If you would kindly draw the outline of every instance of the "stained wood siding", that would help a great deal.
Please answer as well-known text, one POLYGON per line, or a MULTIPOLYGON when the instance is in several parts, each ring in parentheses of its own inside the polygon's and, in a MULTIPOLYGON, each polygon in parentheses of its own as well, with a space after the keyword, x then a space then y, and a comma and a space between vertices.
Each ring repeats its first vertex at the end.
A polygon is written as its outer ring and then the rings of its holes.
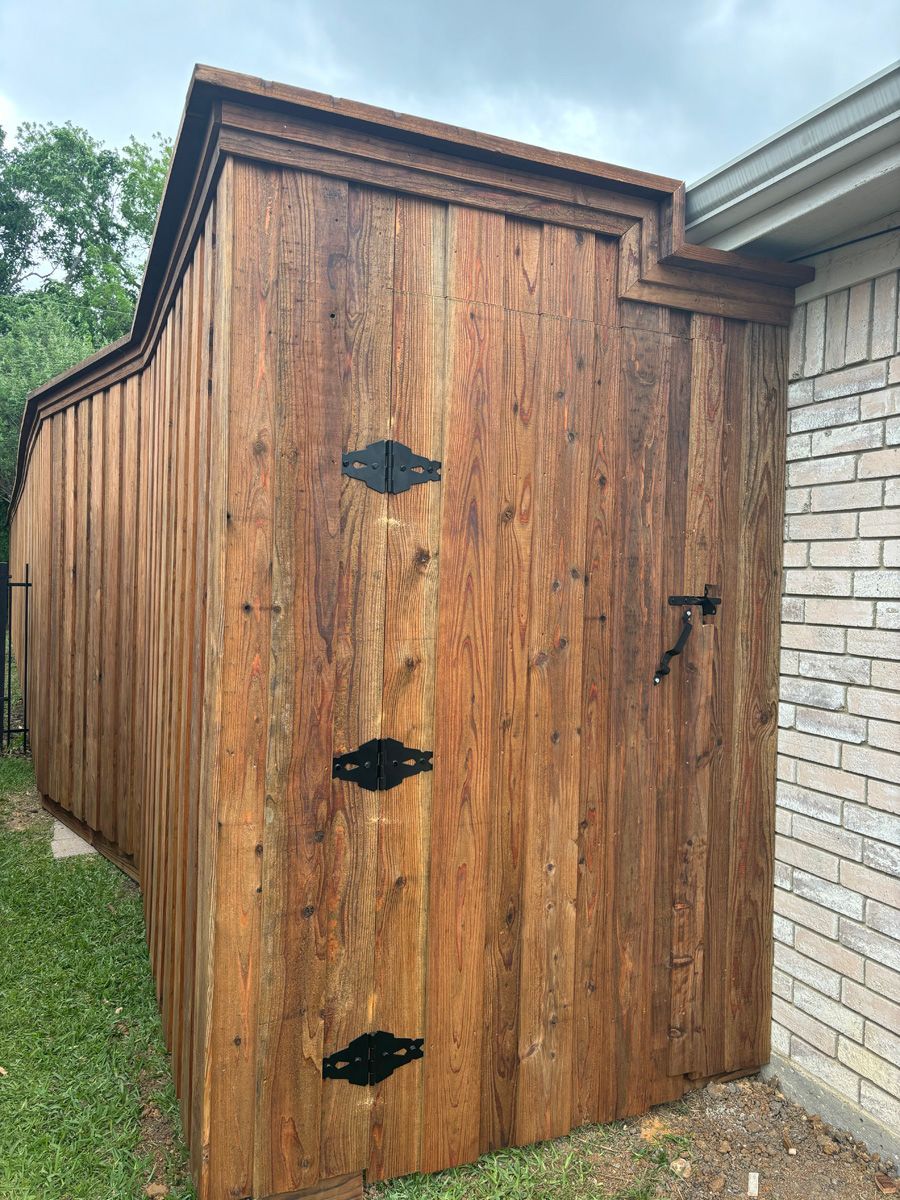
MULTIPOLYGON (((33 581, 29 655, 32 686, 29 707, 38 788, 56 812, 142 881, 151 958, 178 1090, 188 1112, 192 1093, 197 911, 198 815, 201 809, 201 760, 215 754, 216 731, 202 732, 207 653, 206 612, 207 572, 214 566, 215 544, 208 539, 210 473, 222 471, 222 444, 210 442, 210 409, 219 399, 213 381, 211 349, 215 342, 215 212, 212 208, 162 328, 154 356, 146 369, 45 418, 12 528, 11 560, 14 577, 21 577, 27 562, 33 581)), ((21 621, 14 632, 20 662, 24 652, 21 621)))
POLYGON ((39 788, 57 810, 141 878, 155 979, 202 1199, 280 1196, 366 1170, 371 1180, 463 1163, 492 1148, 555 1137, 578 1125, 638 1113, 711 1075, 754 1067, 767 1060, 785 333, 765 324, 621 298, 630 247, 608 231, 470 204, 229 155, 141 370, 43 416, 14 515, 12 560, 34 578, 31 713, 39 788), (376 1028, 425 1039, 425 1055, 369 1090, 322 1078, 322 1059, 376 1028), (389 436, 442 463, 442 480, 386 496, 340 474, 344 453, 389 436), (384 793, 332 778, 332 758, 380 735, 434 751, 434 769, 384 793), (724 598, 658 688, 653 671, 681 627, 668 595, 704 591, 724 598))

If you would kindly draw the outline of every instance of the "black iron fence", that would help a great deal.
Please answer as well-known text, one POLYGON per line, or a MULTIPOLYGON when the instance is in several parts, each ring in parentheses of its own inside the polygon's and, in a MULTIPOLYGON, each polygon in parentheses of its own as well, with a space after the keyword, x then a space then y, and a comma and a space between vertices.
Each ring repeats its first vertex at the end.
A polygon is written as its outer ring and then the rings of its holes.
POLYGON ((28 670, 30 575, 28 563, 24 569, 24 581, 10 580, 9 563, 0 563, 0 680, 2 684, 2 708, 0 712, 0 752, 15 747, 27 751, 29 734, 28 723, 28 670), (13 620, 19 615, 15 605, 21 605, 22 631, 22 646, 21 663, 14 659, 12 641, 13 620))

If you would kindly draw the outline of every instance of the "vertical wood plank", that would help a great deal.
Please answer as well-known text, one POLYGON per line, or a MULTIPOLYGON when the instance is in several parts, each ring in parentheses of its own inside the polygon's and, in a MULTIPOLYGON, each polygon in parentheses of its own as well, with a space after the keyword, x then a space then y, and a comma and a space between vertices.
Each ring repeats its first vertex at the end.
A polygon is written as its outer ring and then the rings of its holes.
MULTIPOLYGON (((412 747, 431 750, 434 745, 434 685, 437 650, 435 641, 442 483, 429 482, 388 498, 384 639, 384 687, 375 704, 382 710, 382 733, 412 747)), ((425 772, 380 795, 376 870, 373 1028, 395 1030, 408 1037, 425 1037, 426 941, 433 773, 425 772)), ((390 436, 431 459, 443 458, 446 312, 446 208, 439 203, 398 196, 393 273, 393 362, 389 424, 390 436)), ((424 1060, 418 1060, 377 1085, 372 1100, 368 1179, 387 1178, 418 1170, 422 1159, 424 1060)))
POLYGON ((503 219, 498 215, 450 206, 448 222, 448 378, 441 540, 442 569, 437 624, 442 654, 436 677, 433 844, 442 850, 433 856, 430 886, 429 975, 425 1070, 425 1141, 422 1166, 427 1170, 471 1160, 479 1153, 484 969, 485 898, 492 731, 497 702, 492 671, 494 657, 494 591, 498 484, 494 465, 502 408, 503 342, 503 219))
POLYGON ((748 389, 745 396, 742 471, 737 619, 740 632, 737 689, 734 714, 732 851, 728 898, 728 970, 726 1060, 728 1070, 752 1066, 768 1060, 770 1034, 775 783, 780 585, 780 548, 784 498, 784 444, 786 413, 786 337, 784 329, 750 324, 747 342, 748 389))
POLYGON ((86 591, 87 605, 85 617, 86 659, 84 782, 84 820, 94 830, 100 825, 100 759, 103 663, 101 630, 104 589, 103 573, 105 458, 105 409, 107 392, 99 392, 91 400, 87 467, 89 506, 87 518, 88 558, 86 562, 88 577, 86 591))
POLYGON ((101 628, 100 721, 99 769, 100 831, 113 845, 119 841, 119 811, 124 799, 118 787, 118 764, 121 751, 121 729, 118 718, 118 703, 120 660, 120 611, 123 595, 119 566, 121 515, 121 496, 120 489, 121 461, 120 414, 123 402, 124 385, 115 385, 104 396, 104 471, 103 508, 104 536, 102 550, 102 587, 99 598, 98 615, 102 614, 101 628))
POLYGON ((490 813, 490 847, 486 904, 485 1032, 482 1061, 481 1148, 494 1149, 511 1144, 514 1137, 519 1066, 519 997, 521 961, 523 842, 527 809, 527 700, 530 639, 531 560, 536 475, 538 330, 540 302, 542 227, 538 223, 507 220, 505 230, 505 328, 504 399, 497 454, 499 514, 495 590, 498 599, 495 672, 497 700, 491 768, 495 791, 490 813))
MULTIPOLYGON (((344 183, 291 172, 274 181, 269 200, 272 228, 257 254, 273 271, 268 324, 279 333, 270 358, 261 358, 275 388, 277 424, 273 458, 274 504, 272 590, 273 620, 266 662, 271 679, 272 714, 265 774, 265 837, 262 875, 264 956, 260 978, 260 1035, 256 1081, 255 1193, 263 1196, 312 1184, 320 1177, 321 1082, 328 943, 337 933, 328 927, 329 881, 325 873, 325 847, 332 801, 332 735, 335 707, 335 624, 340 561, 341 335, 347 305, 348 197, 344 183)), ((235 321, 243 320, 235 295, 235 321)))

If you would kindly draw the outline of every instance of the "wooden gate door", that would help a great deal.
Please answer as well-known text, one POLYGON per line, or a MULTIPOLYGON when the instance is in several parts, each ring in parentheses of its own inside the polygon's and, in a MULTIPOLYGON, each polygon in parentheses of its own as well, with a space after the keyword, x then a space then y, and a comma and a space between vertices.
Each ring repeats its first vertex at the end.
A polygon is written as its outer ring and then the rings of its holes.
POLYGON ((443 1169, 497 1147, 560 1136, 579 1124, 643 1111, 684 1091, 685 1078, 757 1063, 765 1037, 764 964, 741 956, 741 938, 764 938, 767 898, 727 856, 728 844, 751 846, 768 792, 758 772, 772 727, 768 665, 760 663, 738 713, 732 702, 746 628, 772 615, 776 493, 763 440, 777 436, 763 408, 778 389, 746 391, 748 353, 777 355, 764 330, 754 351, 748 325, 617 300, 618 243, 590 232, 429 200, 351 187, 347 330, 353 402, 347 408, 341 531, 344 561, 337 623, 336 755, 381 737, 403 745, 422 768, 386 790, 363 791, 348 779, 335 781, 328 838, 326 1059, 375 1030, 402 1040, 391 1070, 361 1089, 327 1077, 322 1084, 320 1178, 366 1169, 370 1179, 443 1169), (441 468, 384 495, 360 482, 362 449, 386 438, 441 468), (684 613, 668 597, 701 592, 706 584, 727 588, 723 618, 694 615, 695 635, 677 670, 653 687, 660 654, 677 639, 684 613), (739 897, 744 929, 727 931, 729 896, 739 897), (744 572, 732 550, 744 539, 754 568, 744 572), (727 1011, 732 1045, 719 1037, 727 1011))

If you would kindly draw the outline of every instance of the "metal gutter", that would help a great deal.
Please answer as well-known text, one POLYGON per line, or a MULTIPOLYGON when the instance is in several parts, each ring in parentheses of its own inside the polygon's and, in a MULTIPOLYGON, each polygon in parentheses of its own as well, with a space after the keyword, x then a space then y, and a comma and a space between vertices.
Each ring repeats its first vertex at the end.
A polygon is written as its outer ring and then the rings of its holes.
POLYGON ((770 237, 765 247, 771 251, 780 229, 796 218, 798 196, 807 193, 800 205, 805 209, 830 202, 875 179, 882 182, 900 168, 900 60, 689 186, 686 192, 686 237, 692 242, 730 249, 770 237), (827 183, 839 178, 838 188, 827 183))

